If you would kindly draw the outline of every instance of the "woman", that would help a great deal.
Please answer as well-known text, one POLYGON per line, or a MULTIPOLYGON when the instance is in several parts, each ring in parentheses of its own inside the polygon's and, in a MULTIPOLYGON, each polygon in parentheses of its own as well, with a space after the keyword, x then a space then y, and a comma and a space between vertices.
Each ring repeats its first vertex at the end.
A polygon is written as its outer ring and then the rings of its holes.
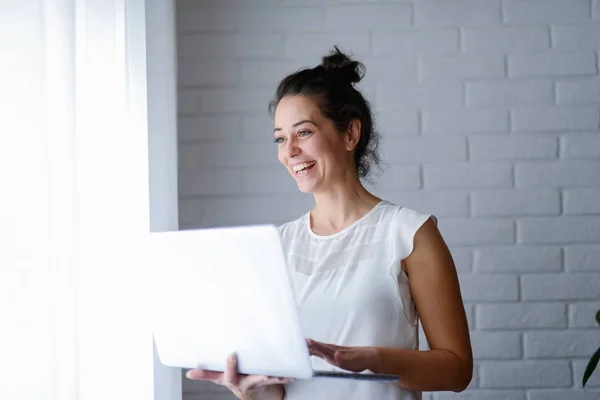
POLYGON ((394 399, 419 399, 422 391, 463 391, 471 381, 473 364, 468 328, 455 268, 451 255, 437 228, 435 217, 382 200, 366 190, 360 182, 369 173, 372 162, 377 163, 377 139, 369 105, 353 85, 362 79, 363 65, 346 57, 337 47, 317 67, 299 71, 282 79, 270 108, 274 118, 274 134, 279 160, 297 183, 299 190, 314 195, 315 207, 303 216, 280 227, 282 239, 286 250, 302 323, 306 333, 315 369, 331 368, 353 371, 397 374, 401 379, 394 383, 318 379, 294 381, 272 377, 238 375, 235 356, 230 357, 225 373, 194 370, 187 373, 188 378, 209 380, 227 386, 239 399, 311 399, 394 399), (418 351, 418 323, 420 319, 430 347, 428 351, 418 351))

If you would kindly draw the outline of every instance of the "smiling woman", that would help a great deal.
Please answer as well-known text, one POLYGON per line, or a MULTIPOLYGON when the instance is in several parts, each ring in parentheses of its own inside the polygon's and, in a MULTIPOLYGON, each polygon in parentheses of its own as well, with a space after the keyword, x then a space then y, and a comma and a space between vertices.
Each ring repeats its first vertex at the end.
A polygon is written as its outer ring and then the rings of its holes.
POLYGON ((276 378, 237 375, 234 357, 225 374, 211 374, 205 371, 190 371, 189 378, 212 380, 228 387, 241 399, 345 399, 382 399, 386 400, 419 399, 422 391, 463 391, 471 381, 473 364, 468 328, 454 262, 438 229, 435 217, 379 198, 367 191, 361 182, 379 160, 377 153, 378 136, 374 128, 369 104, 354 86, 364 76, 364 65, 345 56, 337 47, 318 66, 293 73, 281 80, 270 108, 274 121, 274 140, 278 149, 278 159, 296 182, 300 191, 313 194, 315 206, 299 218, 280 227, 302 325, 306 334, 315 369, 326 369, 395 374, 401 379, 392 384, 348 380, 320 379, 291 381, 276 378), (418 323, 422 323, 431 350, 420 352, 418 344, 418 323))

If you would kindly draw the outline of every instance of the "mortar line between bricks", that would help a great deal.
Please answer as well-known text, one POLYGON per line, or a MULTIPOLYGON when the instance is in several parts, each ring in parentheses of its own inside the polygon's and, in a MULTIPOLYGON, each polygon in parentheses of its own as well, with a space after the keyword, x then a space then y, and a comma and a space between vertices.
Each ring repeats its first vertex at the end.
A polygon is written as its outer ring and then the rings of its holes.
POLYGON ((500 0, 499 3, 499 9, 501 24, 506 24, 507 20, 506 22, 505 8, 504 6, 505 0, 500 0))

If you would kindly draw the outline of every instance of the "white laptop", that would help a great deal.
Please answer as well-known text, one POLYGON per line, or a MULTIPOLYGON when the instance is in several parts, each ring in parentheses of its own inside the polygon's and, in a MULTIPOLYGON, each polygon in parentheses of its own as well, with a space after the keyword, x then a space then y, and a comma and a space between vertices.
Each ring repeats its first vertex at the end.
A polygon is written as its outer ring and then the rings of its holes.
POLYGON ((332 366, 331 370, 317 371, 313 369, 308 348, 301 324, 278 230, 274 225, 202 229, 150 233, 145 251, 152 277, 151 322, 158 355, 162 363, 167 366, 224 371, 227 356, 235 352, 238 357, 238 366, 240 373, 307 379, 318 377, 370 380, 389 382, 397 381, 400 377, 393 375, 348 372, 332 366))

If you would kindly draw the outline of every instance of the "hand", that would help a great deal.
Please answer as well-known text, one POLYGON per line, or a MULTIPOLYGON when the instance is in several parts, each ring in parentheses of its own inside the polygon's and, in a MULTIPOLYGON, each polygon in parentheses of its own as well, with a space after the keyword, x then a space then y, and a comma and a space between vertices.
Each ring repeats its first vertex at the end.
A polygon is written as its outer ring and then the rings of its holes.
POLYGON ((210 381, 217 384, 227 387, 238 398, 244 400, 256 399, 261 390, 271 385, 291 383, 292 379, 287 378, 273 377, 258 375, 253 375, 239 374, 236 354, 233 354, 228 357, 225 370, 224 372, 195 369, 190 370, 186 373, 186 377, 190 379, 210 381))
POLYGON ((345 370, 356 372, 361 372, 367 369, 371 369, 373 366, 378 364, 378 353, 374 347, 359 347, 339 346, 316 341, 311 339, 307 340, 310 354, 326 361, 330 364, 345 370))

